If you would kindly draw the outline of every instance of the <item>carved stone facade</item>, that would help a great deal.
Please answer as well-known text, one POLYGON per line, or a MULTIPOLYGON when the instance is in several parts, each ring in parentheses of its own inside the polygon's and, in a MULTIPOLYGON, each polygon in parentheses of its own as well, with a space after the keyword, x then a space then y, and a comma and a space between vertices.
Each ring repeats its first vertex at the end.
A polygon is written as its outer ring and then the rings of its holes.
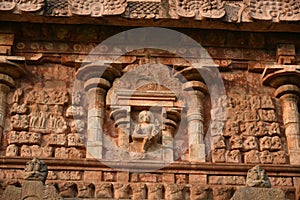
POLYGON ((22 1, 2 0, 0 5, 0 199, 7 199, 13 192, 20 198, 31 198, 29 187, 36 189, 35 199, 164 199, 168 200, 185 199, 237 199, 248 192, 252 195, 274 192, 272 198, 296 200, 300 198, 300 129, 299 104, 300 89, 299 40, 299 1, 185 0, 98 0, 82 1, 74 0, 22 1))

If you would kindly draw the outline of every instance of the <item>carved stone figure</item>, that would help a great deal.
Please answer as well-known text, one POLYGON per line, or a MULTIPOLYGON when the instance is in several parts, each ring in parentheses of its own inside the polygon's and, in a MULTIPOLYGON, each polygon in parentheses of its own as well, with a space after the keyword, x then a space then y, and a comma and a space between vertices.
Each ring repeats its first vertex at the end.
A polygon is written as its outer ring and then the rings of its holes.
POLYGON ((138 119, 138 123, 135 127, 132 136, 133 143, 130 145, 132 146, 131 150, 135 149, 138 153, 139 152, 145 153, 151 145, 156 144, 157 144, 158 137, 160 136, 160 132, 158 124, 154 124, 154 118, 153 114, 149 111, 144 110, 139 113, 138 119))
POLYGON ((96 183, 95 189, 96 187, 95 193, 95 197, 98 198, 111 198, 113 197, 112 188, 112 184, 110 183, 105 182, 97 184, 96 183))
POLYGON ((166 191, 166 200, 182 200, 184 196, 183 195, 183 191, 184 187, 183 185, 175 184, 169 184, 165 186, 166 190, 165 193, 166 191))
POLYGON ((23 145, 21 148, 20 155, 24 157, 31 157, 32 155, 32 153, 30 147, 27 145, 23 145))
POLYGON ((273 136, 274 135, 280 135, 281 134, 280 127, 279 123, 274 122, 270 125, 269 130, 269 135, 273 136))
POLYGON ((281 150, 282 148, 282 142, 279 136, 275 136, 273 137, 272 138, 271 145, 271 149, 274 150, 281 150))
POLYGON ((135 184, 131 184, 132 192, 133 192, 132 197, 133 200, 147 199, 146 198, 146 185, 143 183, 133 183, 135 184))
POLYGON ((130 189, 129 184, 123 183, 115 183, 113 184, 114 188, 114 198, 119 199, 129 199, 129 193, 130 189))
POLYGON ((36 180, 41 181, 44 183, 46 179, 48 174, 48 170, 46 164, 42 161, 36 158, 34 158, 34 159, 26 163, 25 169, 24 172, 24 179, 27 180, 36 180))
POLYGON ((209 194, 211 190, 210 188, 204 185, 192 185, 191 188, 191 199, 196 200, 205 200, 209 199, 209 194))
POLYGON ((30 146, 30 147, 32 154, 33 157, 42 157, 43 150, 40 146, 36 145, 32 145, 34 146, 30 146))
POLYGON ((287 154, 286 152, 282 150, 282 151, 273 152, 272 154, 273 156, 273 163, 276 164, 286 164, 287 162, 287 154))
POLYGON ((268 188, 271 187, 269 178, 268 177, 265 171, 266 170, 260 169, 262 168, 258 165, 256 165, 256 166, 250 169, 247 174, 246 186, 253 187, 264 187, 268 188))
POLYGON ((161 184, 154 183, 156 184, 147 184, 148 192, 148 199, 158 200, 163 198, 163 185, 161 184))
POLYGON ((257 150, 252 150, 250 151, 245 153, 245 163, 260 163, 260 152, 257 150))
POLYGON ((217 186, 219 187, 214 187, 213 190, 213 194, 214 198, 212 199, 217 200, 221 200, 230 199, 232 196, 234 192, 233 188, 231 187, 217 186))
POLYGON ((81 134, 75 133, 70 133, 72 134, 68 134, 67 138, 68 142, 68 146, 71 147, 80 147, 84 146, 84 141, 83 136, 79 135, 81 134))
POLYGON ((80 183, 77 183, 78 190, 78 194, 77 197, 82 198, 92 198, 93 196, 93 186, 92 184, 79 182, 80 183))
POLYGON ((257 138, 253 136, 250 136, 246 138, 243 145, 243 150, 247 151, 250 150, 254 150, 258 149, 258 142, 257 138))
POLYGON ((240 163, 242 162, 241 155, 240 151, 238 150, 234 150, 230 151, 227 151, 226 156, 226 162, 231 163, 240 163))
POLYGON ((273 162, 273 157, 271 153, 267 150, 265 150, 261 152, 260 155, 260 159, 261 163, 266 164, 272 164, 273 162))
POLYGON ((18 147, 19 146, 14 145, 16 144, 12 144, 8 146, 6 150, 6 156, 17 156, 18 154, 18 150, 19 152, 18 147))
POLYGON ((29 126, 28 119, 27 115, 21 115, 17 114, 13 116, 12 115, 10 122, 11 120, 11 129, 14 130, 24 130, 28 129, 29 126))
POLYGON ((59 194, 63 197, 67 198, 71 198, 76 197, 77 193, 77 191, 76 184, 72 182, 64 182, 60 184, 59 185, 59 189, 60 193, 59 194))
POLYGON ((15 144, 19 143, 19 133, 15 131, 11 131, 7 134, 9 134, 8 139, 8 143, 11 144, 15 144))
POLYGON ((214 149, 212 152, 212 162, 217 163, 221 163, 226 161, 226 149, 214 149))
POLYGON ((230 149, 242 149, 243 147, 243 142, 241 136, 237 135, 233 135, 229 140, 230 144, 230 149))
POLYGON ((220 136, 214 145, 214 148, 217 149, 221 149, 226 148, 225 139, 223 136, 220 136))
POLYGON ((259 140, 260 142, 260 149, 261 151, 266 150, 270 150, 271 148, 271 139, 272 141, 271 137, 267 136, 265 136, 259 140))
POLYGON ((62 146, 66 145, 67 143, 67 139, 65 134, 60 134, 54 133, 50 135, 49 141, 49 145, 62 146))
POLYGON ((240 130, 239 123, 233 122, 230 120, 229 119, 226 123, 225 127, 226 127, 225 131, 223 135, 226 136, 232 136, 236 135, 240 133, 240 130))

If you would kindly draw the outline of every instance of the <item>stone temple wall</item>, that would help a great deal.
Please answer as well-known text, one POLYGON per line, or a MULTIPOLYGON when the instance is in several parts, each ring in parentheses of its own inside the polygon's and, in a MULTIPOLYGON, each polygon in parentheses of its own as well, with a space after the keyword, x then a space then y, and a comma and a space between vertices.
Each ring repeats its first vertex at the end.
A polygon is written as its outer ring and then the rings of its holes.
POLYGON ((299 97, 300 93, 299 58, 299 33, 240 31, 182 28, 162 29, 146 28, 137 30, 130 27, 95 25, 77 25, 1 22, 0 37, 0 193, 10 185, 23 185, 22 171, 26 162, 36 157, 44 161, 48 167, 47 184, 54 185, 63 198, 94 199, 108 198, 113 199, 230 199, 238 188, 245 185, 247 172, 252 166, 259 164, 266 170, 272 187, 282 189, 289 200, 299 199, 300 167, 299 97), (171 33, 167 38, 159 33, 171 33))

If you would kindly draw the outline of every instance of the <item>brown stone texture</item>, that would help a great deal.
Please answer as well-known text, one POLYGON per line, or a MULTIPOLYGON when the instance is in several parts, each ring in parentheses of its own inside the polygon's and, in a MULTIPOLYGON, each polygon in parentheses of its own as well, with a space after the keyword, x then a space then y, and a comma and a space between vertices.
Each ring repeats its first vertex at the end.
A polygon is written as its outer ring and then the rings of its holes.
POLYGON ((300 159, 300 123, 299 110, 300 82, 299 1, 237 0, 233 1, 221 0, 90 0, 86 1, 68 0, 52 0, 22 1, 2 0, 0 6, 0 199, 24 199, 30 196, 40 199, 60 199, 59 194, 62 198, 77 199, 163 199, 169 200, 194 199, 286 199, 295 200, 300 198, 300 159), (253 188, 243 186, 267 186, 272 188, 253 188))
POLYGON ((247 200, 254 199, 263 199, 268 200, 275 199, 282 200, 286 199, 285 196, 284 192, 282 190, 273 188, 260 188, 246 187, 242 187, 238 189, 237 190, 231 200, 236 200, 243 199, 247 200))

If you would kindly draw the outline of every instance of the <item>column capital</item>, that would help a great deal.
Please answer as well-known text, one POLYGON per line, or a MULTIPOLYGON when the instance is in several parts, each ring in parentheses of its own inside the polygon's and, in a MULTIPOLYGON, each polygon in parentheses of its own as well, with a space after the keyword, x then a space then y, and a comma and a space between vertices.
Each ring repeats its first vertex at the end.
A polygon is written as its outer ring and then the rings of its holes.
POLYGON ((207 94, 208 90, 206 84, 201 81, 189 81, 183 84, 183 90, 188 91, 200 91, 204 94, 207 94))
POLYGON ((91 78, 87 80, 86 80, 84 84, 84 89, 87 91, 93 88, 100 88, 104 90, 106 90, 110 88, 111 86, 110 82, 108 80, 101 78, 91 78))
POLYGON ((0 83, 3 84, 8 87, 9 90, 9 87, 13 87, 15 86, 15 82, 13 78, 11 76, 4 74, 0 73, 0 83))
POLYGON ((283 96, 288 94, 289 95, 293 95, 300 96, 300 88, 298 86, 291 84, 285 84, 287 85, 282 85, 277 88, 275 92, 275 96, 278 98, 284 97, 283 96))
POLYGON ((291 84, 297 85, 300 86, 300 81, 299 83, 300 75, 300 65, 271 65, 267 67, 266 67, 262 76, 262 83, 265 85, 271 86, 272 87, 277 88, 282 85, 291 84))
POLYGON ((97 78, 102 78, 107 80, 111 82, 113 81, 115 77, 117 77, 121 75, 121 72, 115 68, 108 64, 103 62, 97 62, 99 63, 94 63, 88 64, 78 69, 78 70, 76 73, 76 77, 81 80, 86 81, 90 79, 97 78))

